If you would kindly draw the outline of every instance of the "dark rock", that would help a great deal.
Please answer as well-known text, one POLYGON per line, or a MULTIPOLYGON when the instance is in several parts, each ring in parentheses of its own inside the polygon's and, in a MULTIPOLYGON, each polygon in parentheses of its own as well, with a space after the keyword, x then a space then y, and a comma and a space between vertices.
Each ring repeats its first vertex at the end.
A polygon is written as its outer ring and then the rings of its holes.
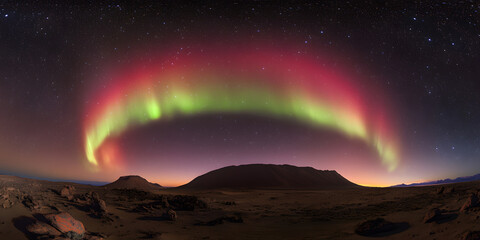
POLYGON ((113 189, 113 192, 121 198, 121 199, 130 201, 134 200, 136 201, 155 200, 157 199, 161 196, 150 192, 134 189, 113 189))
POLYGON ((212 220, 207 222, 201 222, 196 224, 196 225, 205 226, 213 226, 217 225, 222 224, 225 222, 236 223, 243 223, 243 219, 242 217, 238 215, 233 215, 235 216, 223 216, 212 220))
POLYGON ((201 208, 205 208, 207 207, 206 203, 200 200, 195 196, 181 195, 175 195, 175 196, 168 200, 169 204, 173 209, 178 210, 189 211, 193 211, 196 207, 201 208))
POLYGON ((459 239, 464 240, 480 240, 480 231, 470 231, 465 233, 461 236, 461 238, 459 239))
POLYGON ((439 189, 438 187, 436 193, 438 194, 442 194, 444 192, 445 188, 444 186, 440 186, 439 189))
POLYGON ((162 207, 166 208, 170 207, 170 205, 168 201, 168 198, 166 196, 162 196, 161 199, 161 203, 162 207))
POLYGON ((35 223, 28 226, 27 226, 26 230, 31 233, 37 235, 43 235, 56 236, 60 236, 61 234, 58 230, 46 223, 37 221, 35 223))
POLYGON ((464 204, 461 208, 460 210, 461 212, 465 212, 472 208, 477 206, 479 200, 477 195, 472 193, 468 198, 464 204))
POLYGON ((371 220, 364 222, 357 226, 358 227, 354 230, 357 234, 365 236, 369 236, 381 233, 388 232, 394 230, 395 226, 392 222, 386 221, 385 219, 381 218, 376 218, 378 219, 371 220))
POLYGON ((431 208, 425 215, 423 221, 424 223, 428 223, 436 220, 440 218, 441 214, 440 210, 437 208, 431 208))
POLYGON ((31 210, 35 210, 41 208, 41 204, 30 195, 25 195, 22 202, 24 205, 24 206, 31 210))
POLYGON ((101 199, 97 193, 92 193, 91 196, 91 201, 90 206, 91 204, 91 209, 98 215, 103 215, 107 213, 107 207, 105 201, 101 199))
POLYGON ((108 212, 107 205, 106 207, 106 202, 99 197, 98 193, 90 191, 91 192, 85 193, 87 194, 82 195, 75 199, 75 202, 81 205, 84 205, 85 211, 89 211, 94 215, 98 217, 102 217, 106 215, 108 212))
POLYGON ((158 201, 151 202, 138 204, 136 206, 132 211, 135 212, 145 212, 151 214, 156 214, 160 211, 166 209, 171 209, 168 201, 166 196, 162 195, 157 197, 158 201))
POLYGON ((64 234, 67 239, 79 240, 83 240, 84 239, 84 235, 82 234, 77 233, 77 232, 70 231, 64 234))

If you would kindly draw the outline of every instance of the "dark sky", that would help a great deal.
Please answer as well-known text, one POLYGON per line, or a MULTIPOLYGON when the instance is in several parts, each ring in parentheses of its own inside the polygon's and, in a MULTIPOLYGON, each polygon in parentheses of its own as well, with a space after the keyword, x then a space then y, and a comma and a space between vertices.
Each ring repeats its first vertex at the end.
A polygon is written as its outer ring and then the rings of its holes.
POLYGON ((480 3, 472 1, 420 1, 407 4, 402 1, 391 1, 387 3, 351 1, 328 1, 316 3, 276 2, 216 2, 191 4, 114 2, 73 5, 30 2, 5 1, 0 4, 0 169, 4 172, 59 178, 110 181, 122 174, 138 174, 165 185, 180 185, 205 172, 228 165, 247 163, 276 163, 313 166, 318 169, 334 169, 352 181, 369 185, 385 185, 475 174, 480 172, 480 67, 480 3), (356 86, 375 89, 393 114, 395 138, 399 140, 400 159, 397 170, 388 171, 380 164, 376 153, 358 141, 329 130, 314 128, 291 120, 241 114, 212 113, 157 121, 139 127, 132 127, 116 138, 116 145, 122 149, 122 168, 90 171, 84 151, 84 123, 88 109, 117 80, 109 78, 105 85, 105 75, 127 66, 135 66, 139 59, 155 58, 158 52, 171 51, 173 45, 188 49, 207 44, 211 46, 248 46, 254 49, 259 43, 277 48, 287 47, 301 55, 316 56, 326 52, 331 66, 339 65, 357 79, 356 86))

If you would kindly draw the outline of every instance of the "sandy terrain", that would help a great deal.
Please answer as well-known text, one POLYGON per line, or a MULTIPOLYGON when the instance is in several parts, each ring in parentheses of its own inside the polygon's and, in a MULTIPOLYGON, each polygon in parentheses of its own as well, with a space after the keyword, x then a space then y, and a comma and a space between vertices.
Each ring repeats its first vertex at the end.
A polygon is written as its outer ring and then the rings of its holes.
POLYGON ((136 190, 119 190, 76 184, 43 181, 7 176, 0 176, 1 205, 8 199, 13 205, 6 204, 5 208, 0 207, 0 235, 2 239, 36 239, 40 236, 28 233, 25 227, 49 213, 68 212, 76 219, 82 222, 87 232, 108 239, 372 239, 355 233, 355 229, 364 221, 380 217, 395 224, 390 231, 378 233, 376 238, 399 239, 463 239, 466 233, 480 230, 478 223, 480 214, 480 207, 474 205, 465 211, 459 211, 471 193, 477 193, 480 182, 461 183, 445 186, 445 191, 438 193, 440 186, 401 188, 361 188, 346 190, 310 191, 280 190, 264 190, 238 191, 229 190, 195 191, 172 189, 164 189, 147 192, 136 190), (98 193, 98 198, 105 201, 107 212, 100 214, 90 207, 86 197, 90 191, 98 193), (424 224, 424 218, 429 208, 439 208, 439 214, 430 222, 424 224), (61 195, 66 184, 75 187, 71 197, 61 195), (168 210, 174 210, 176 219, 170 215, 168 210))

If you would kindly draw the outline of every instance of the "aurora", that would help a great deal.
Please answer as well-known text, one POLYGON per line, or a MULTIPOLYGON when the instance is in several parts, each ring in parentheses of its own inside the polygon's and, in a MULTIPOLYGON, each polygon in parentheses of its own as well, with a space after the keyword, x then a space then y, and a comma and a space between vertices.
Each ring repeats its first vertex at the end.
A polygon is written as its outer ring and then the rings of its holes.
POLYGON ((301 123, 332 130, 348 137, 362 141, 377 153, 383 164, 389 171, 394 171, 398 164, 398 149, 392 127, 388 125, 389 118, 378 103, 374 104, 361 93, 353 80, 322 65, 317 58, 295 55, 276 50, 254 51, 231 50, 219 51, 206 51, 202 50, 192 50, 185 54, 167 54, 158 61, 146 63, 141 62, 112 77, 113 87, 98 92, 98 104, 92 109, 87 109, 87 117, 84 127, 84 135, 85 153, 89 163, 97 169, 112 163, 112 157, 99 150, 108 138, 119 136, 128 129, 141 126, 154 121, 212 113, 238 113, 277 118, 285 118, 292 119, 301 123))

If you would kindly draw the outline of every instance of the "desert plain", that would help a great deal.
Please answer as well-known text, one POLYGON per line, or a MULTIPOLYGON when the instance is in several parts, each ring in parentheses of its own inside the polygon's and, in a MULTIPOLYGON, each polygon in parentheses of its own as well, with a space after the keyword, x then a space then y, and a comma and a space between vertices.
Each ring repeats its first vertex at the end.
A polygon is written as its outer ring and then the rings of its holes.
POLYGON ((479 239, 480 208, 477 195, 480 188, 480 182, 472 182, 433 186, 374 188, 357 186, 352 188, 319 190, 299 189, 210 189, 164 188, 150 183, 138 176, 123 177, 116 182, 105 186, 95 186, 66 182, 54 182, 1 175, 0 180, 0 239, 479 239), (51 222, 51 215, 67 213, 74 219, 83 224, 85 232, 78 234, 63 232, 51 222))

